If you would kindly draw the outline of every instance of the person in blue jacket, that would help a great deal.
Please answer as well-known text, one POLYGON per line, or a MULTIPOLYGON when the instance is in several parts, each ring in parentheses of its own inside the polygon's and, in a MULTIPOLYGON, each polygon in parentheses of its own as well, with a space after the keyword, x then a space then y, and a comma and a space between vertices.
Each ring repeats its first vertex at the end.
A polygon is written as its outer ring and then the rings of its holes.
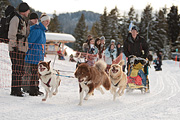
POLYGON ((38 64, 40 61, 44 61, 45 49, 46 39, 45 32, 47 31, 49 23, 50 23, 50 17, 45 14, 43 14, 40 19, 41 21, 40 23, 30 27, 30 33, 28 37, 28 48, 29 46, 27 53, 26 52, 25 62, 28 63, 31 71, 31 75, 30 86, 29 95, 32 96, 37 96, 43 94, 43 93, 39 91, 38 83, 39 85, 38 79, 39 81, 38 74, 38 64))
POLYGON ((117 50, 115 46, 115 40, 111 40, 111 44, 106 48, 105 53, 105 61, 107 64, 106 72, 108 73, 109 70, 112 63, 115 58, 116 60, 117 50))

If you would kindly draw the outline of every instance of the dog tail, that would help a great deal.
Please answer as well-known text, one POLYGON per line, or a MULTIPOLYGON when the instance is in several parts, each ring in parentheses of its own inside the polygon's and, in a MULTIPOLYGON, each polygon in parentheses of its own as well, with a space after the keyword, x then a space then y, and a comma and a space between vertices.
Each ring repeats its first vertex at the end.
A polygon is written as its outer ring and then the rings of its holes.
POLYGON ((101 60, 99 60, 95 63, 95 67, 99 70, 105 71, 104 70, 106 69, 107 65, 104 61, 100 59, 101 60))

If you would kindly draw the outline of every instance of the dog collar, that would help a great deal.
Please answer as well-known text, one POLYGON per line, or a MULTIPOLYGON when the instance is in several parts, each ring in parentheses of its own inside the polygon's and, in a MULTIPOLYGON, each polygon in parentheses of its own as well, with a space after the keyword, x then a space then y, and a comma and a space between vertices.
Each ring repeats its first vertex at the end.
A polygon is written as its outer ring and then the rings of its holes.
POLYGON ((51 73, 50 71, 49 73, 45 74, 45 76, 48 75, 52 74, 51 73))

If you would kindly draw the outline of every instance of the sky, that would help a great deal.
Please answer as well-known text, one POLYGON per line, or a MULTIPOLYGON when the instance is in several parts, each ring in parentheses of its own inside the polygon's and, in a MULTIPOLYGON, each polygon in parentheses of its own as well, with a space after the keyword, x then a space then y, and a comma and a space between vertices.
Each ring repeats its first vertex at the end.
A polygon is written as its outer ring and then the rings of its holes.
POLYGON ((116 6, 120 10, 120 14, 122 12, 128 12, 131 7, 134 6, 134 9, 138 11, 141 10, 142 10, 147 6, 145 5, 151 4, 151 5, 153 8, 153 10, 158 10, 166 5, 167 7, 168 8, 169 8, 173 5, 178 6, 179 12, 180 14, 180 0, 23 0, 23 1, 28 3, 30 6, 36 10, 50 14, 54 13, 55 10, 57 14, 61 13, 74 12, 81 10, 93 11, 94 12, 100 13, 102 14, 103 12, 105 7, 107 7, 107 11, 109 12, 111 10, 116 6))

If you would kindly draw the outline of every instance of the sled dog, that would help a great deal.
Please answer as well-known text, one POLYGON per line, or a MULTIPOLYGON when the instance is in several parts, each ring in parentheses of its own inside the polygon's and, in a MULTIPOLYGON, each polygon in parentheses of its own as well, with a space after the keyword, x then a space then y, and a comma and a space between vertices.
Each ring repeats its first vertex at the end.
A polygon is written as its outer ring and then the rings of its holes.
POLYGON ((113 95, 113 100, 117 99, 116 98, 116 97, 121 96, 124 94, 124 91, 126 87, 127 83, 127 77, 125 73, 123 72, 122 68, 124 64, 124 61, 123 60, 118 63, 120 64, 112 64, 109 71, 109 75, 111 82, 111 89, 110 91, 113 95))
POLYGON ((38 65, 38 71, 42 86, 45 88, 45 92, 46 92, 45 96, 42 100, 42 101, 46 101, 46 100, 48 96, 49 93, 49 98, 53 97, 52 96, 52 95, 56 95, 58 92, 58 88, 60 85, 61 80, 59 75, 61 74, 57 71, 51 69, 50 63, 51 61, 48 62, 40 61, 38 65))
POLYGON ((78 77, 79 86, 80 100, 79 105, 82 105, 83 97, 85 91, 86 94, 84 99, 87 100, 93 94, 94 90, 95 89, 100 90, 101 93, 104 94, 104 92, 100 86, 102 85, 106 90, 109 90, 111 87, 111 85, 109 77, 106 73, 105 71, 107 64, 102 60, 100 60, 96 62, 94 66, 90 66, 86 63, 81 63, 77 68, 74 74, 77 79, 78 77))

